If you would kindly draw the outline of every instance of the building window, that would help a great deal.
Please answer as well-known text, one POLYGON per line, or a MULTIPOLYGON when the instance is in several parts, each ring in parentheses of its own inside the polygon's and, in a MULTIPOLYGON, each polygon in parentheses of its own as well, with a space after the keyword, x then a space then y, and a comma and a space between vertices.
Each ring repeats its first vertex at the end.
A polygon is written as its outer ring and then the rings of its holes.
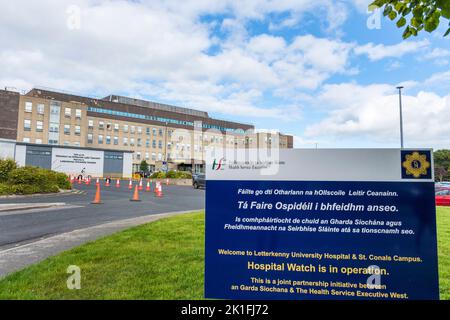
POLYGON ((114 124, 114 131, 118 132, 119 130, 119 124, 114 124))
POLYGON ((118 145, 119 141, 119 139, 116 135, 114 138, 114 145, 118 145))
POLYGON ((25 119, 24 122, 24 131, 31 131, 31 120, 25 119))
POLYGON ((23 138, 23 142, 26 143, 30 143, 30 138, 23 138))
POLYGON ((137 140, 137 146, 142 146, 142 140, 143 139, 139 138, 137 140))
POLYGON ((156 160, 156 153, 152 153, 152 160, 156 160))
POLYGON ((130 146, 134 146, 135 142, 135 139, 134 138, 130 138, 130 146))
POLYGON ((136 156, 137 160, 140 160, 141 158, 141 152, 137 152, 136 156))
POLYGON ((158 129, 154 128, 151 130, 153 131, 153 135, 156 136, 157 132, 157 130, 158 129))
POLYGON ((76 147, 80 147, 80 142, 76 141, 78 142, 74 142, 74 146, 76 147))
POLYGON ((94 125, 94 121, 92 120, 88 120, 88 127, 89 129, 93 129, 94 125))
POLYGON ((167 148, 170 150, 172 148, 172 144, 170 141, 167 145, 167 148))
POLYGON ((50 123, 49 130, 50 132, 57 133, 59 132, 59 125, 55 123, 50 123))
POLYGON ((103 144, 103 135, 99 135, 98 138, 98 144, 103 144))
POLYGON ((70 135, 70 125, 64 125, 64 134, 66 135, 70 135))
POLYGON ((99 129, 103 130, 104 129, 105 123, 103 121, 99 121, 99 129))
POLYGON ((42 144, 42 139, 36 139, 35 142, 37 144, 42 144))
POLYGON ((135 133, 135 126, 131 126, 130 129, 130 133, 133 134, 135 133))
POLYGON ((38 132, 42 132, 43 130, 43 122, 41 121, 37 121, 36 124, 36 131, 38 132))
POLYGON ((148 160, 150 159, 149 153, 147 151, 145 154, 145 159, 148 160))
POLYGON ((106 136, 106 144, 109 144, 107 145, 111 144, 111 136, 106 136))
POLYGON ((50 139, 49 140, 49 145, 56 145, 60 142, 58 140, 50 139))
POLYGON ((146 142, 146 147, 149 148, 150 146, 150 139, 147 139, 146 142))
POLYGON ((159 136, 163 136, 163 130, 161 129, 159 129, 159 136))
POLYGON ((50 112, 51 114, 55 115, 59 115, 60 113, 60 107, 57 105, 51 105, 50 112))
POLYGON ((45 108, 44 104, 38 104, 37 107, 37 112, 38 114, 43 115, 44 113, 45 108))
POLYGON ((81 126, 75 126, 75 135, 79 135, 77 136, 81 135, 81 126))
POLYGON ((156 140, 153 140, 152 143, 152 147, 155 148, 156 148, 156 140))
POLYGON ((161 161, 162 161, 162 154, 160 153, 158 153, 158 160, 161 161))
POLYGON ((107 123, 107 126, 106 127, 108 131, 112 130, 112 124, 111 123, 107 123))
POLYGON ((161 149, 163 148, 163 145, 161 139, 158 143, 158 148, 161 149))
POLYGON ((76 117, 77 119, 81 119, 82 117, 82 110, 80 109, 76 109, 76 117))
POLYGON ((92 144, 93 142, 93 134, 88 134, 87 136, 87 140, 88 144, 92 144))
POLYGON ((129 138, 125 137, 123 139, 123 145, 126 146, 128 145, 128 139, 129 138))
POLYGON ((138 134, 142 134, 142 127, 138 126, 140 127, 137 127, 137 130, 138 134))
POLYGON ((64 146, 69 146, 70 144, 70 142, 68 141, 64 141, 63 145, 64 143, 64 146))
POLYGON ((123 127, 123 131, 124 133, 128 133, 129 127, 128 125, 124 125, 123 127))
POLYGON ((71 108, 65 108, 65 117, 70 118, 71 116, 71 108))
POLYGON ((150 135, 150 129, 148 126, 146 129, 146 134, 149 135, 150 135))
POLYGON ((32 112, 32 102, 25 102, 25 112, 30 113, 32 112))

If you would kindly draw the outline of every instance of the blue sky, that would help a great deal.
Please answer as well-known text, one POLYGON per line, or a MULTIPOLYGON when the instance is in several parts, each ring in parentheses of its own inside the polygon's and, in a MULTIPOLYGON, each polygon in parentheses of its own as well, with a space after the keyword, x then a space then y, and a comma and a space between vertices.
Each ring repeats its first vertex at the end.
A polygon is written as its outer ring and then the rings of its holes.
POLYGON ((447 23, 433 34, 424 33, 405 42, 394 24, 380 16, 380 28, 368 28, 367 21, 378 22, 376 13, 367 13, 367 0, 279 0, 217 1, 195 0, 178 1, 72 0, 30 2, 25 0, 11 1, 0 0, 0 36, 7 45, 0 48, 0 85, 26 90, 35 86, 42 86, 94 96, 104 96, 115 93, 204 110, 219 118, 255 124, 257 128, 278 130, 295 136, 296 147, 351 147, 398 147, 398 99, 394 86, 404 84, 405 134, 406 147, 450 148, 450 41, 442 37, 447 23))

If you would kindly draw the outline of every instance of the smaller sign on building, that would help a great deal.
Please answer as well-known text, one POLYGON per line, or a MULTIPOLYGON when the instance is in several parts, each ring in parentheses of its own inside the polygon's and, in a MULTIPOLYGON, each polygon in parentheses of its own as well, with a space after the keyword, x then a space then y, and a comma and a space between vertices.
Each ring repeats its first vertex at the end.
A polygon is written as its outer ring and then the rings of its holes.
POLYGON ((53 170, 70 174, 82 174, 94 176, 103 176, 104 162, 104 152, 100 151, 83 149, 57 148, 52 148, 52 170, 53 170))

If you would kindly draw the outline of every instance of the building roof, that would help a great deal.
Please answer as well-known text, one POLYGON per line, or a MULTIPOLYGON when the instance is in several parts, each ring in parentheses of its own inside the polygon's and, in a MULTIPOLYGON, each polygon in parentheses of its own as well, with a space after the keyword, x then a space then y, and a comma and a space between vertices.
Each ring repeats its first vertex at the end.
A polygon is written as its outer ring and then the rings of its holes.
POLYGON ((147 101, 135 99, 133 103, 130 103, 129 98, 121 97, 112 95, 102 99, 91 98, 63 92, 53 91, 48 89, 34 88, 27 93, 26 96, 41 98, 63 102, 71 102, 82 103, 88 106, 88 115, 109 118, 119 120, 127 120, 131 122, 139 122, 158 125, 164 125, 167 118, 174 121, 170 122, 171 127, 192 129, 195 122, 201 122, 203 126, 203 130, 216 129, 224 132, 229 131, 240 130, 245 131, 254 129, 253 125, 211 118, 209 117, 207 113, 196 110, 154 103, 147 101), (119 97, 119 99, 111 99, 114 97, 119 97))

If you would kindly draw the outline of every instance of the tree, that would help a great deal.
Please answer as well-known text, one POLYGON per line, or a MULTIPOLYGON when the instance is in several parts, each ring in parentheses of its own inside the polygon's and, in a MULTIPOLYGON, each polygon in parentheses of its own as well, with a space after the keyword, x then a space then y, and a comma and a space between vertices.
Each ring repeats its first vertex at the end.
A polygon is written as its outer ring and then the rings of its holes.
POLYGON ((434 152, 434 161, 435 173, 436 179, 440 181, 445 180, 450 180, 450 150, 444 150, 446 149, 442 150, 438 150, 434 152))
MULTIPOLYGON (((396 24, 399 29, 404 27, 403 38, 408 39, 411 35, 416 36, 420 31, 424 30, 428 32, 432 32, 439 26, 441 18, 449 20, 450 18, 450 0, 375 0, 368 8, 372 11, 377 8, 383 8, 383 15, 388 17, 391 21, 397 19, 396 24)), ((450 26, 445 33, 444 37, 450 34, 450 26)))
POLYGON ((148 172, 149 170, 149 166, 147 162, 145 161, 147 160, 143 160, 140 164, 140 171, 143 172, 148 172))
POLYGON ((442 182, 444 179, 449 173, 449 171, 445 168, 441 166, 435 166, 435 178, 437 181, 442 182))

